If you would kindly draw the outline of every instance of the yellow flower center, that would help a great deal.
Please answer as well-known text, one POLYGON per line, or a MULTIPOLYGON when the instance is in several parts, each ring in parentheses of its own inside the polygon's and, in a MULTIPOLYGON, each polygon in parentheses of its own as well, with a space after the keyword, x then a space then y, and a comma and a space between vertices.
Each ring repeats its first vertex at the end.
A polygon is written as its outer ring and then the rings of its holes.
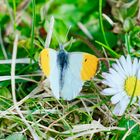
POLYGON ((140 80, 139 80, 134 76, 130 76, 132 77, 128 77, 125 81, 125 89, 126 93, 130 96, 134 95, 135 96, 140 96, 140 80))

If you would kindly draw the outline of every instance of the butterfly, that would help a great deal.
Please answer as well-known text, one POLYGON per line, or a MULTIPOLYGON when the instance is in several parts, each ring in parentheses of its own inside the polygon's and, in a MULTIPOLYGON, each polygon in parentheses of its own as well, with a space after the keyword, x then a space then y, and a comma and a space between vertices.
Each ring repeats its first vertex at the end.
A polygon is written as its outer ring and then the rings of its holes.
POLYGON ((62 98, 65 100, 71 100, 77 97, 80 92, 85 81, 90 80, 96 73, 98 65, 98 61, 99 61, 97 57, 88 53, 78 52, 74 52, 70 53, 63 49, 65 48, 61 47, 60 46, 60 50, 58 51, 55 50, 50 48, 46 48, 41 51, 40 56, 40 65, 42 70, 46 77, 48 77, 48 78, 50 82, 50 87, 52 91, 53 94, 57 99, 62 98))

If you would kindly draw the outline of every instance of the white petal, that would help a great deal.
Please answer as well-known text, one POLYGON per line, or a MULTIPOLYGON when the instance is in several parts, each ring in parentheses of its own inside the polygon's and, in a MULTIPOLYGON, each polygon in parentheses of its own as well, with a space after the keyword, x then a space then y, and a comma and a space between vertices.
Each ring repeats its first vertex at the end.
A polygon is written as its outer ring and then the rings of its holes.
POLYGON ((111 99, 112 104, 116 104, 117 103, 121 100, 122 100, 122 99, 126 94, 126 93, 122 91, 123 92, 120 92, 113 96, 111 99))
MULTIPOLYGON (((121 82, 125 77, 124 74, 122 77, 122 73, 120 73, 111 68, 110 67, 109 71, 114 79, 115 78, 117 77, 121 82), (123 76, 124 76, 124 77, 123 78, 123 76)), ((116 79, 115 80, 116 82, 116 79)))
POLYGON ((137 74, 137 77, 140 81, 140 69, 137 74))
MULTIPOLYGON (((114 75, 115 77, 116 75, 116 74, 120 76, 121 78, 121 74, 123 74, 117 71, 112 68, 109 69, 110 74, 114 75)), ((117 67, 118 67, 118 66, 117 65, 117 67)))
POLYGON ((138 69, 140 69, 140 61, 139 59, 138 65, 139 65, 138 69))
POLYGON ((138 59, 136 57, 133 62, 132 70, 132 74, 133 76, 136 75, 139 65, 138 64, 138 59))
POLYGON ((128 68, 127 65, 128 65, 126 60, 124 56, 121 56, 121 58, 119 60, 120 63, 127 76, 129 76, 128 68))
POLYGON ((110 81, 106 80, 102 80, 102 82, 103 84, 111 87, 110 85, 110 81))
POLYGON ((117 87, 115 83, 110 81, 113 81, 111 80, 102 80, 102 83, 112 88, 119 89, 121 87, 117 87))
POLYGON ((138 98, 138 103, 140 107, 140 95, 138 98))
POLYGON ((118 116, 122 116, 126 109, 129 103, 130 99, 129 100, 128 96, 126 96, 123 98, 124 99, 120 101, 115 107, 113 111, 113 115, 114 114, 118 116))
POLYGON ((113 114, 116 114, 114 115, 119 116, 119 112, 121 107, 120 102, 114 107, 113 114))
POLYGON ((110 74, 107 74, 109 75, 105 78, 108 80, 115 83, 116 85, 120 84, 119 85, 121 84, 122 86, 124 78, 117 72, 111 68, 110 69, 110 74))
POLYGON ((129 75, 132 75, 132 61, 130 55, 127 55, 126 61, 127 59, 127 64, 129 75))
POLYGON ((101 94, 106 95, 113 95, 119 92, 115 89, 113 88, 107 88, 103 90, 102 90, 101 94))
POLYGON ((120 60, 116 60, 117 64, 114 64, 113 66, 116 71, 124 78, 126 77, 126 73, 122 66, 121 65, 119 61, 120 60))
POLYGON ((113 77, 108 77, 107 80, 109 84, 109 86, 114 87, 114 88, 118 89, 122 88, 124 84, 124 80, 119 78, 117 75, 113 77))
POLYGON ((104 78, 105 77, 102 83, 103 83, 109 86, 114 88, 119 89, 121 88, 122 89, 124 85, 125 79, 122 78, 115 70, 111 69, 110 70, 111 73, 103 73, 104 78))
POLYGON ((102 74, 103 79, 104 77, 105 79, 108 75, 108 73, 104 72, 102 74))

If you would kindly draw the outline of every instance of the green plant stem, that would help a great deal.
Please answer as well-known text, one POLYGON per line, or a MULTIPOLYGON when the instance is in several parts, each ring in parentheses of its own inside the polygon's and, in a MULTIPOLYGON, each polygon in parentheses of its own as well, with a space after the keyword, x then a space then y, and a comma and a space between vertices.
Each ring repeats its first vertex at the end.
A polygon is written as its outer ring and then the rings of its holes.
POLYGON ((16 30, 16 2, 17 1, 13 0, 13 5, 14 17, 14 30, 16 30))
POLYGON ((130 37, 128 33, 126 33, 125 36, 125 45, 127 49, 129 55, 130 54, 131 56, 131 50, 130 52, 131 46, 130 41, 130 37))
POLYGON ((109 47, 106 45, 98 41, 95 41, 96 43, 100 45, 106 49, 111 53, 112 53, 112 55, 118 58, 121 56, 118 54, 109 47))
POLYGON ((102 12, 102 0, 99 0, 99 20, 102 34, 106 45, 109 47, 109 45, 105 35, 105 33, 103 25, 102 12))
POLYGON ((126 109, 127 110, 130 106, 133 101, 134 95, 135 93, 138 80, 136 78, 134 88, 132 95, 130 99, 130 101, 126 109))
POLYGON ((33 58, 34 48, 34 35, 35 21, 35 14, 36 16, 35 9, 35 0, 32 0, 32 22, 31 35, 31 55, 33 58))

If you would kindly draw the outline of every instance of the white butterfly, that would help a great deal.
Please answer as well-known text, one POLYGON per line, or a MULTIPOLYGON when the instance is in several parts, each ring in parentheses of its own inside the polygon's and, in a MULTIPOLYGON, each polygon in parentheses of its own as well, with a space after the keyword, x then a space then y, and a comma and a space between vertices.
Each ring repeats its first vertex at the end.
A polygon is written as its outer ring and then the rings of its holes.
POLYGON ((40 61, 41 67, 45 75, 49 78, 51 90, 52 90, 54 96, 59 99, 61 97, 66 100, 71 100, 75 98, 79 93, 80 92, 85 81, 89 80, 95 75, 97 68, 98 62, 98 58, 95 56, 87 53, 77 52, 69 53, 64 50, 65 49, 60 49, 60 51, 56 51, 52 49, 48 48, 47 49, 43 49, 40 54, 40 61))

